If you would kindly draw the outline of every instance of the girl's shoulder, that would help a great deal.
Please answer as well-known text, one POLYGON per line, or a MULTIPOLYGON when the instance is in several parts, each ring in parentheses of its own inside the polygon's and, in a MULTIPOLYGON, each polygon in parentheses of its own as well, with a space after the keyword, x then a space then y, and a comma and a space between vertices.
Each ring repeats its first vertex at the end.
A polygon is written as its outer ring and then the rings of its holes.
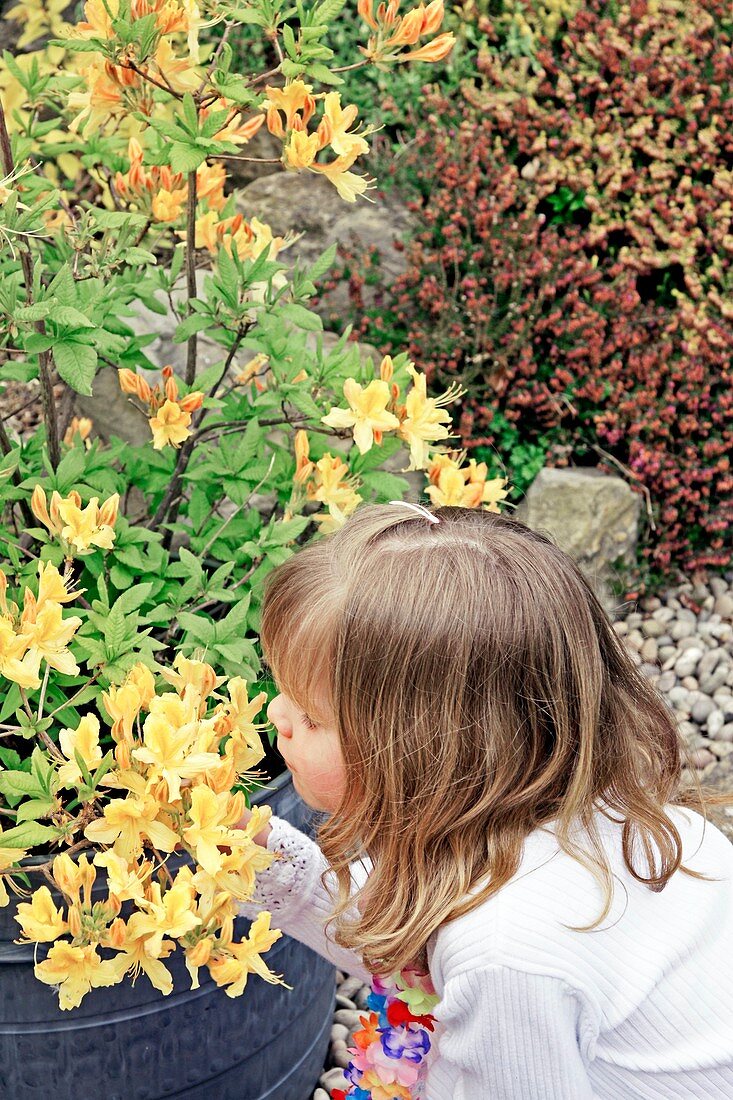
POLYGON ((677 871, 662 891, 656 893, 633 877, 623 858, 622 822, 597 813, 597 829, 612 875, 613 889, 610 910, 593 931, 580 930, 596 922, 604 907, 604 889, 591 870, 561 848, 552 825, 538 829, 526 839, 520 867, 505 887, 462 916, 443 925, 429 944, 430 970, 439 993, 446 981, 467 971, 498 966, 559 977, 580 990, 608 983, 611 988, 629 966, 628 980, 637 981, 640 969, 648 971, 648 981, 701 936, 724 937, 728 953, 733 950, 733 847, 718 829, 694 811, 671 806, 667 813, 681 835, 684 866, 705 879, 677 871))

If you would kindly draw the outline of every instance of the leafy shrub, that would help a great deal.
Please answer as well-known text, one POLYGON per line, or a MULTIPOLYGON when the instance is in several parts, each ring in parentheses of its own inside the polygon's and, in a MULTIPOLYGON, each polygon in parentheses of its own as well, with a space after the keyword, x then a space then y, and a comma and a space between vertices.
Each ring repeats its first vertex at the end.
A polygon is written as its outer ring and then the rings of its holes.
MULTIPOLYGON (((729 466, 733 435, 731 263, 733 199, 733 29, 726 4, 712 0, 681 6, 673 1, 608 3, 590 0, 550 40, 540 29, 512 52, 504 21, 488 15, 481 22, 488 44, 478 57, 476 78, 452 101, 437 92, 422 104, 417 137, 398 164, 402 182, 410 184, 419 228, 408 246, 409 268, 389 295, 382 294, 361 330, 385 347, 399 340, 437 386, 459 377, 468 390, 461 421, 464 445, 499 447, 503 424, 514 424, 524 445, 545 446, 550 463, 602 464, 651 494, 653 524, 642 558, 656 571, 727 565, 731 556, 725 533, 733 516, 733 477, 729 466)), ((364 269, 352 263, 350 271, 356 298, 364 269)), ((529 20, 538 5, 522 4, 529 20)))

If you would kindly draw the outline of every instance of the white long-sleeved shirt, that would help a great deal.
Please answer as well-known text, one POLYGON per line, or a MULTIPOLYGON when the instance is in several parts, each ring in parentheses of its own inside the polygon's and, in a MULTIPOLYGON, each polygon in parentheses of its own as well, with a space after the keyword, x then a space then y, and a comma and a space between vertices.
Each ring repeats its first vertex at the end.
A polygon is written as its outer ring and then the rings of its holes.
MULTIPOLYGON (((598 823, 616 883, 612 911, 597 930, 579 933, 570 927, 591 923, 601 911, 601 889, 591 874, 561 850, 551 829, 539 829, 528 837, 517 875, 499 892, 466 915, 442 926, 428 944, 429 969, 438 995, 436 1039, 428 1063, 425 1100, 733 1100, 733 847, 720 832, 692 811, 669 810, 683 838, 685 866, 712 877, 704 882, 677 871, 663 891, 656 894, 630 876, 621 854, 621 826, 599 815, 598 823)), ((327 865, 316 843, 275 817, 267 846, 281 857, 260 877, 255 901, 242 909, 250 917, 263 907, 273 910, 273 923, 346 970, 369 980, 360 957, 333 944, 323 929, 333 903, 320 878, 327 865)))

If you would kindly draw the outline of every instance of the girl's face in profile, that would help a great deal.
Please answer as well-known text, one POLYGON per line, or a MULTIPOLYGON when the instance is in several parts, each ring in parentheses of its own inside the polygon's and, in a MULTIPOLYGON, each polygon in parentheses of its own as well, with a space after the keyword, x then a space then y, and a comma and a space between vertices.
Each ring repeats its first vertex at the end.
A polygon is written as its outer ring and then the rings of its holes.
POLYGON ((284 694, 279 694, 270 703, 267 709, 268 718, 278 732, 277 747, 293 776, 294 786, 303 799, 314 809, 332 813, 341 802, 345 789, 345 771, 342 751, 335 723, 323 724, 305 713, 300 706, 284 694))

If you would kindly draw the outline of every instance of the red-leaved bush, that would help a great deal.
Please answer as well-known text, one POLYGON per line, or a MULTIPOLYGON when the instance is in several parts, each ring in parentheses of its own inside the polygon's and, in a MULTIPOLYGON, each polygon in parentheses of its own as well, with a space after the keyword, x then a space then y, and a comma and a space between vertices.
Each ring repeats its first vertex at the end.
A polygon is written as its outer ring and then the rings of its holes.
POLYGON ((656 530, 646 532, 643 553, 657 573, 730 563, 729 525, 733 516, 733 392, 731 385, 733 342, 733 29, 728 0, 670 0, 619 2, 588 0, 554 42, 538 41, 535 59, 509 57, 492 22, 483 20, 488 46, 479 56, 477 77, 456 103, 434 94, 423 104, 415 140, 403 158, 417 194, 412 204, 418 226, 408 248, 409 268, 390 291, 380 295, 363 333, 382 346, 397 335, 408 342, 412 355, 438 388, 459 375, 469 390, 459 427, 467 447, 496 442, 490 426, 498 410, 527 439, 550 438, 549 461, 600 464, 648 491, 656 530))

